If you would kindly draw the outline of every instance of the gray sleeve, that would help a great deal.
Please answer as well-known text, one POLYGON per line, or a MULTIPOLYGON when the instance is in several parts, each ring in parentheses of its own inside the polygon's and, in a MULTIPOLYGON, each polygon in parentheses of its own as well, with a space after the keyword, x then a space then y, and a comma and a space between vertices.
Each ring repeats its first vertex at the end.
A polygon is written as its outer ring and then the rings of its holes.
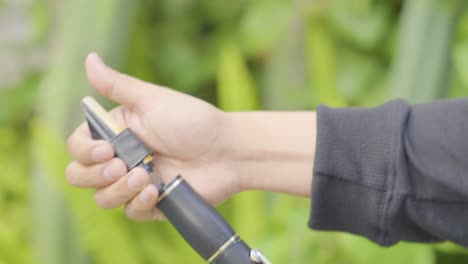
POLYGON ((322 230, 344 231, 364 236, 380 245, 389 246, 401 241, 432 242, 449 240, 468 247, 468 99, 457 99, 410 106, 404 100, 395 100, 376 108, 368 109, 359 108, 335 109, 319 105, 317 124, 317 142, 311 198, 311 210, 309 225, 313 229, 322 230))

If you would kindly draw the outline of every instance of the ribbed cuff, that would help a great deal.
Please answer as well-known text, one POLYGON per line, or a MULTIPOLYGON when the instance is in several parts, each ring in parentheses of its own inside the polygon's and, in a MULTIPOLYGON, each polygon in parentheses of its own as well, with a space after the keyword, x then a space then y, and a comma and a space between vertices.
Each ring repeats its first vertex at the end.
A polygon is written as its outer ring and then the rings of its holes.
POLYGON ((385 229, 388 219, 387 211, 391 200, 392 184, 396 157, 400 151, 401 131, 404 123, 405 115, 401 109, 408 109, 408 105, 403 100, 395 100, 377 108, 369 109, 356 108, 340 109, 334 109, 324 106, 319 106, 317 110, 317 141, 311 199, 311 212, 309 222, 310 227, 317 230, 344 231, 364 236, 381 245, 389 245, 389 241, 385 240, 385 229))

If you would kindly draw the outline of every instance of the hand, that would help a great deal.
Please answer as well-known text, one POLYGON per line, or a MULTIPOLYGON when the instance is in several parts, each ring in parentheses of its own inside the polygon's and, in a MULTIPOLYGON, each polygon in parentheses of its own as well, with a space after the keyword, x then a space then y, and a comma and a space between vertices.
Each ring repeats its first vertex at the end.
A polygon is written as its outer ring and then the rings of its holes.
MULTIPOLYGON (((240 190, 241 183, 232 162, 226 159, 220 140, 225 130, 226 114, 208 103, 170 89, 147 83, 115 71, 103 64, 100 58, 95 54, 90 54, 86 60, 86 70, 89 81, 99 94, 107 97, 122 105, 111 111, 111 115, 124 127, 130 127, 146 145, 155 152, 154 171, 166 183, 180 173, 205 199, 214 204, 219 203, 240 190)), ((136 168, 127 173, 123 160, 114 157, 114 152, 111 144, 105 141, 92 139, 87 124, 83 122, 68 139, 68 148, 74 160, 68 166, 66 172, 68 182, 76 187, 93 188, 97 190, 94 196, 96 203, 103 208, 114 208, 125 205, 125 211, 128 217, 137 220, 162 219, 162 215, 155 206, 158 195, 157 188, 151 182, 150 176, 141 168, 136 168)))
MULTIPOLYGON (((238 192, 251 189, 260 189, 302 196, 310 196, 315 145, 316 121, 315 112, 255 112, 225 113, 203 101, 167 88, 147 83, 117 72, 106 66, 96 54, 90 54, 86 60, 86 67, 88 79, 97 92, 122 105, 111 111, 111 115, 124 127, 130 127, 155 154, 154 171, 165 183, 180 174, 209 202, 215 205, 238 192)), ((75 130, 68 140, 68 148, 74 159, 66 169, 68 183, 77 187, 93 188, 97 190, 94 196, 96 203, 102 208, 115 208, 124 205, 128 217, 137 220, 163 219, 162 213, 155 207, 158 191, 151 181, 150 177, 142 168, 136 168, 127 173, 125 165, 119 158, 114 158, 113 146, 105 141, 92 139, 86 122, 75 130)))

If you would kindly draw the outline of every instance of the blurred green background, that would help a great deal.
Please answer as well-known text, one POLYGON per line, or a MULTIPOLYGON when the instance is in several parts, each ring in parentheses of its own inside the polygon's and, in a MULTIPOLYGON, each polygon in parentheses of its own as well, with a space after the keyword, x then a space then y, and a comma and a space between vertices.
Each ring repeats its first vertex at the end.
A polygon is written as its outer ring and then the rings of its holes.
MULTIPOLYGON (((200 97, 226 110, 312 110, 320 103, 336 106, 374 106, 396 97, 402 97, 413 103, 448 97, 468 96, 468 12, 465 0, 386 0, 249 0, 228 1, 214 0, 99 0, 0 0, 0 168, 0 264, 23 263, 119 264, 136 263, 204 263, 166 222, 137 223, 127 220, 121 210, 106 211, 95 207, 90 190, 77 190, 65 184, 64 169, 70 159, 65 148, 66 137, 83 119, 79 105, 81 97, 93 93, 86 81, 83 64, 86 53, 98 51, 107 63, 126 73, 200 97)), ((238 195, 219 208, 250 245, 261 248, 273 263, 365 264, 405 263, 409 264, 468 263, 468 251, 449 243, 426 245, 403 243, 385 250, 362 238, 346 234, 310 231, 306 226, 309 210, 309 200, 279 195, 252 192, 238 195)))

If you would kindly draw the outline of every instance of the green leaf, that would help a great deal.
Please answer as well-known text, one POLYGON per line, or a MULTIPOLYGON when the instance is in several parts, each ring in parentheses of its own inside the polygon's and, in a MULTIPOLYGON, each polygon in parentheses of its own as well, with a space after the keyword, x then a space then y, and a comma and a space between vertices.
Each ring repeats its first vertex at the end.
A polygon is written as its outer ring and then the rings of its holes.
POLYGON ((461 41, 457 43, 456 44, 453 51, 453 58, 455 70, 462 83, 465 88, 468 88, 468 38, 467 40, 461 41))
POLYGON ((452 36, 458 12, 457 8, 447 8, 447 2, 435 0, 416 0, 405 2, 404 9, 400 26, 400 36, 395 57, 392 67, 392 96, 404 98, 413 102, 426 102, 443 96, 448 94, 449 69, 449 61, 452 36))
POLYGON ((365 49, 372 49, 377 47, 388 31, 391 22, 390 15, 390 6, 389 1, 355 0, 339 0, 335 1, 332 1, 329 19, 335 31, 356 45, 365 49))
POLYGON ((313 99, 312 89, 310 89, 310 80, 308 76, 304 47, 304 30, 305 25, 304 21, 301 17, 302 11, 299 7, 294 7, 290 16, 286 30, 279 41, 275 46, 270 55, 265 61, 265 66, 261 75, 262 79, 264 107, 269 110, 297 110, 310 109, 313 99))
POLYGON ((444 252, 450 254, 464 254, 468 256, 468 249, 454 243, 448 242, 443 242, 445 243, 441 243, 434 246, 434 248, 438 251, 444 252))
POLYGON ((48 33, 50 21, 50 16, 46 0, 37 0, 32 3, 31 14, 33 22, 32 21, 33 31, 33 38, 32 38, 34 43, 38 43, 44 40, 48 33))
POLYGON ((4 88, 4 90, 0 90, 0 105, 2 106, 0 110, 0 125, 5 125, 7 124, 24 122, 31 113, 33 109, 33 102, 36 98, 38 84, 40 80, 41 76, 38 74, 31 74, 23 79, 19 84, 14 87, 8 88, 4 88))
POLYGON ((267 53, 272 50, 275 45, 278 41, 283 36, 291 16, 292 11, 291 2, 280 0, 258 0, 250 2, 250 3, 245 14, 240 22, 240 34, 239 38, 243 49, 248 55, 262 55, 267 53))
POLYGON ((409 264, 431 264, 435 263, 435 255, 431 246, 405 243, 400 243, 389 248, 380 247, 364 238, 347 234, 339 235, 339 246, 343 248, 344 252, 350 256, 355 260, 355 263, 364 264, 375 264, 373 263, 386 264, 402 263, 409 264))
POLYGON ((325 103, 337 107, 346 105, 346 100, 337 89, 336 77, 337 73, 337 60, 335 44, 324 23, 320 18, 313 17, 307 28, 306 43, 307 62, 309 75, 312 79, 313 87, 315 95, 316 95, 315 102, 325 103))
POLYGON ((380 99, 382 103, 385 98, 377 96, 376 92, 382 91, 381 83, 386 77, 386 69, 374 54, 368 54, 343 48, 339 52, 340 63, 337 67, 337 71, 336 75, 337 81, 337 90, 349 101, 355 103, 370 99, 380 99))
POLYGON ((220 50, 220 59, 218 75, 218 84, 217 88, 218 94, 218 103, 221 109, 228 111, 241 111, 254 110, 259 108, 259 104, 254 82, 249 73, 238 47, 233 44, 227 44, 220 50))

